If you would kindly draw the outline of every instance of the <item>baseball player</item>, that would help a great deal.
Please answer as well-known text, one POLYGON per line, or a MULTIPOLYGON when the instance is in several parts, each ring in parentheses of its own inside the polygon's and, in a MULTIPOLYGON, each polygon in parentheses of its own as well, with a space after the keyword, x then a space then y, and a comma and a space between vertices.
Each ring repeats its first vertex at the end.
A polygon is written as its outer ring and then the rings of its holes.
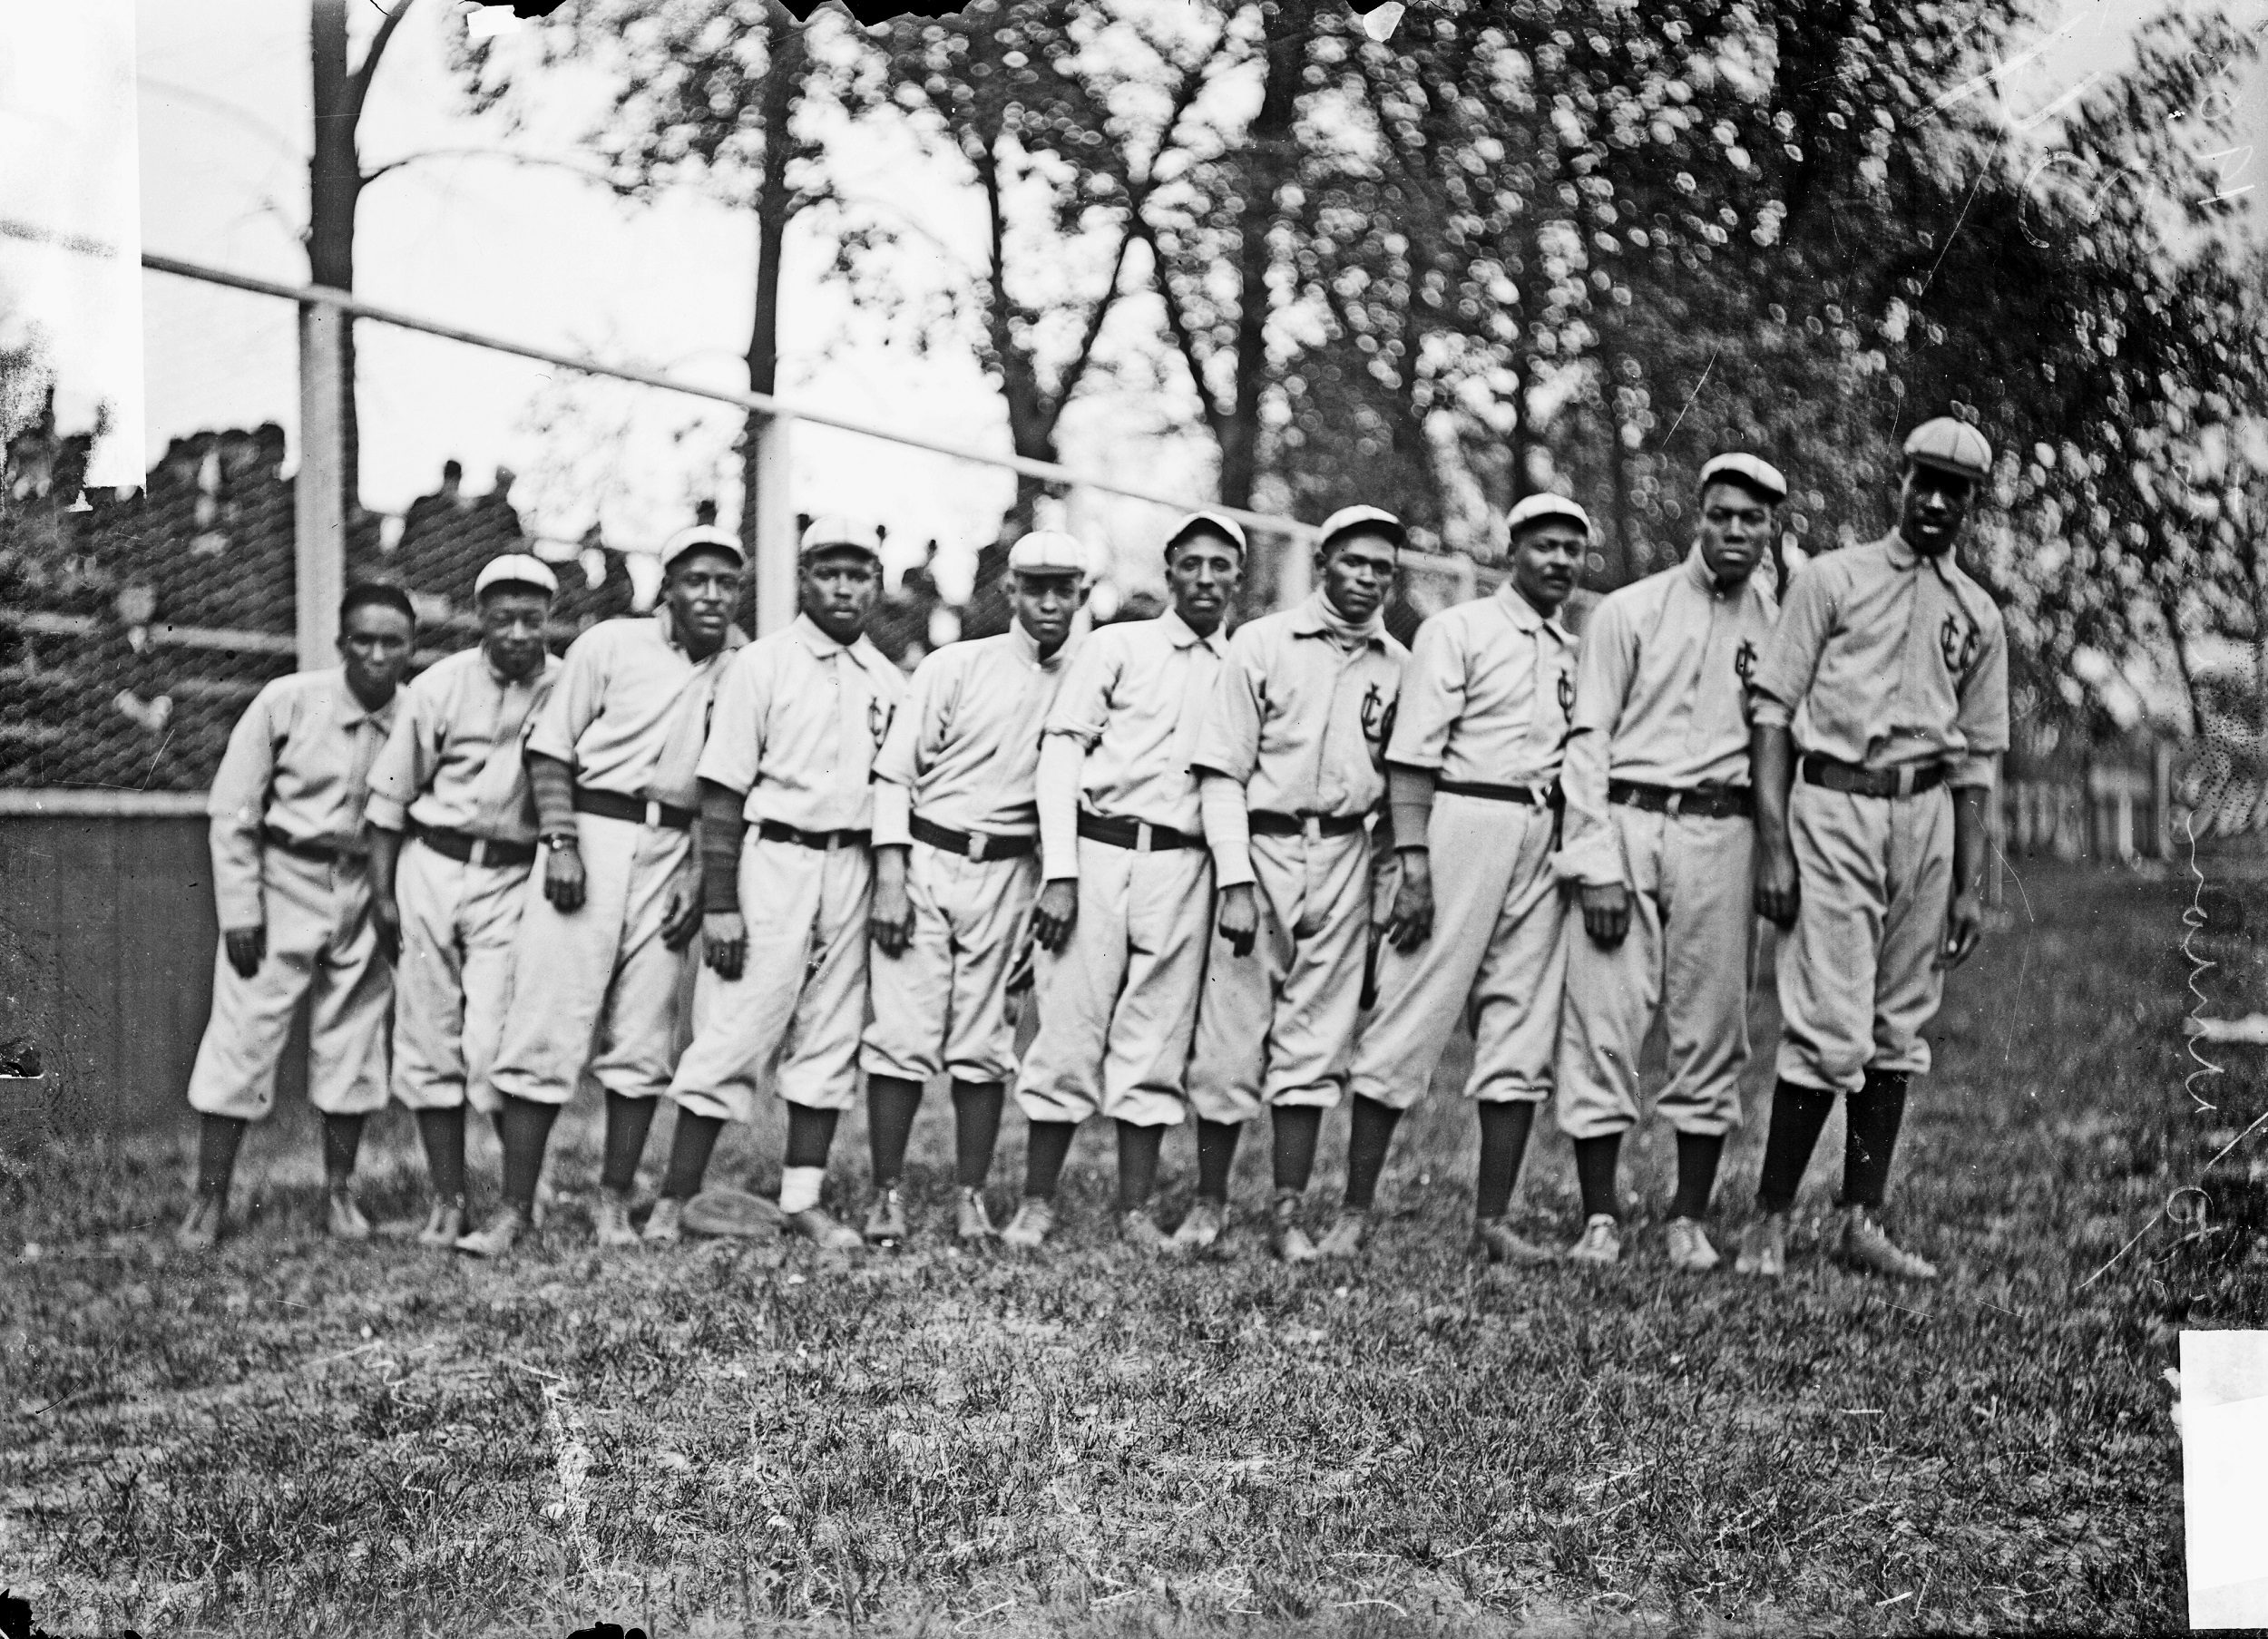
POLYGON ((458 1250, 478 1256, 501 1256, 529 1227, 550 1128, 586 1067, 605 1090, 605 1152, 594 1224, 601 1246, 635 1244, 630 1198, 657 1098, 669 1084, 686 948, 701 927, 699 870, 691 836, 699 797, 695 776, 715 687, 731 653, 746 640, 730 621, 745 564, 738 542, 720 531, 699 525, 674 537, 665 549, 662 605, 649 616, 621 617, 595 624, 572 644, 525 740, 523 755, 537 810, 543 867, 527 890, 513 953, 511 998, 489 1081, 499 1101, 504 1146, 503 1202, 486 1227, 457 1242, 458 1250))
POLYGON ((668 1088, 679 1112, 666 1182, 645 1234, 657 1243, 679 1237, 682 1205, 699 1191, 714 1144, 727 1120, 751 1121, 758 1078, 768 1076, 788 1108, 780 1205, 787 1227, 829 1250, 857 1249, 863 1239, 819 1205, 838 1116, 854 1101, 858 1038, 865 1021, 873 765, 905 688, 901 674, 863 635, 881 590, 880 537, 871 527, 828 516, 808 524, 799 541, 798 618, 741 652, 719 684, 713 724, 700 762, 705 971, 697 975, 692 1038, 668 1088))
POLYGON ((1854 1267, 1902 1280, 1935 1279, 1935 1265, 1895 1244, 1879 1221, 1911 1077, 1930 1068, 1931 1049, 1920 1032, 1939 1010, 1945 971, 1970 955, 1982 930, 1979 894, 1997 761, 2009 742, 2006 635, 1999 609, 1955 561, 1954 549, 1993 456, 1975 428, 1943 416, 1923 424, 1906 440, 1897 527, 1882 540, 1819 556, 1792 580, 1781 619, 1750 682, 1759 853, 1755 901, 1758 912, 1794 933, 1777 959, 1784 1030, 1757 1202, 1762 1216, 1746 1235, 1735 1269, 1772 1279, 1784 1273, 1789 1209, 1836 1093, 1844 1094, 1847 1137, 1837 1254, 1854 1267))
POLYGON ((527 724, 548 694, 561 663, 545 648, 545 623, 558 583, 549 566, 526 553, 491 559, 474 579, 474 602, 482 634, 479 647, 438 660, 406 688, 395 727, 369 775, 368 820, 373 920, 396 969, 392 1061, 395 1096, 415 1115, 434 1197, 420 1244, 451 1247, 466 1234, 464 1146, 466 1104, 494 1117, 499 1105, 487 1079, 504 1019, 513 944, 535 854, 536 816, 520 750, 527 724))
POLYGON ((269 1115, 280 1060, 299 1000, 311 996, 309 1101, 322 1115, 328 1233, 342 1239, 365 1240, 372 1232, 351 1191, 364 1120, 386 1101, 386 1036, 392 978, 372 921, 363 818, 367 776, 397 715, 397 684, 414 652, 415 614, 406 594, 394 586, 363 583, 347 590, 340 607, 339 668, 285 676, 264 686, 235 727, 210 792, 210 841, 220 936, 210 1019, 190 1078, 188 1101, 201 1115, 196 1200, 175 1236, 184 1249, 209 1248, 218 1238, 245 1126, 269 1115))
POLYGON ((1391 512, 1354 505, 1324 521, 1315 547, 1320 589, 1296 609, 1249 621, 1234 635, 1197 736, 1193 757, 1218 902, 1188 1072, 1188 1100, 1197 1116, 1199 1174, 1196 1201, 1173 1240, 1191 1252, 1212 1246, 1226 1227, 1229 1175, 1243 1125, 1268 1108, 1274 1133, 1271 1244, 1286 1262, 1312 1262, 1317 1249, 1296 1218, 1312 1171, 1323 1113, 1338 1104, 1358 1016, 1369 937, 1373 854, 1368 825, 1385 795, 1383 754, 1393 727, 1406 649, 1384 630, 1381 609, 1393 588, 1404 530, 1391 512))
POLYGON ((1149 1213, 1164 1129, 1183 1118, 1183 1088, 1210 922, 1210 863, 1199 830, 1198 795, 1190 765, 1196 730, 1227 647, 1219 630, 1241 577, 1246 548, 1241 527, 1221 514, 1200 511, 1179 522, 1166 542, 1167 577, 1174 608, 1158 618, 1103 627, 1083 641, 1047 718, 1035 782, 1044 884, 1034 908, 1039 1029, 1016 1077, 1016 1099, 1030 1121, 1024 1197, 1002 1240, 1020 1249, 1041 1245, 1055 1224, 1054 1195, 1079 1122, 1100 1112, 1117 1128, 1120 1234, 1137 1248, 1158 1254, 1170 1245, 1149 1213))
POLYGON ((908 1228, 900 1184, 912 1127, 928 1077, 949 1073, 956 1122, 959 1239, 980 1242, 994 1234, 983 1196, 1014 1059, 1010 982, 1028 946, 1030 912, 1040 888, 1035 778, 1042 727, 1076 647, 1070 634, 1086 597, 1085 549, 1070 534, 1038 531, 1017 541, 1007 560, 1013 622, 1006 634, 945 646, 924 660, 875 766, 875 884, 872 917, 871 1018, 863 1044, 875 1197, 865 1231, 868 1241, 887 1245, 904 1241, 908 1228))
POLYGON ((1378 1005, 1356 1046, 1350 1086, 1354 1094, 1345 1205, 1317 1249, 1325 1256, 1350 1255, 1364 1240, 1377 1178, 1400 1116, 1423 1094, 1456 1020, 1470 1019, 1476 1044, 1466 1096, 1476 1101, 1481 1134, 1474 1247, 1492 1261, 1541 1262, 1553 1254, 1517 1235, 1504 1220, 1537 1106, 1550 1091, 1564 964, 1562 896, 1552 866, 1560 801, 1556 782, 1573 705, 1577 641, 1556 616, 1574 587, 1590 540, 1589 516, 1572 501, 1545 493, 1522 500, 1508 515, 1510 580, 1497 593, 1435 614, 1418 629, 1386 755, 1397 882, 1378 962, 1378 1005))
POLYGON ((1737 1081, 1749 1056, 1746 1014, 1754 961, 1753 826, 1745 688, 1776 616, 1776 600, 1758 568, 1787 485, 1776 468, 1748 454, 1725 454, 1706 462, 1700 473, 1698 541, 1684 562, 1610 593, 1594 609, 1585 629, 1561 782, 1565 806, 1559 875, 1578 889, 1581 914, 1565 922, 1565 991, 1557 1053, 1558 1122, 1573 1141, 1587 1226, 1567 1255, 1577 1263, 1614 1263, 1621 1254, 1616 1176, 1621 1137, 1638 1121, 1638 1057, 1657 1012, 1667 1023, 1670 1078, 1657 1107, 1677 1134, 1677 1184, 1667 1230, 1669 1262, 1679 1270, 1708 1271, 1720 1261, 1703 1227, 1725 1136, 1741 1119, 1737 1081))

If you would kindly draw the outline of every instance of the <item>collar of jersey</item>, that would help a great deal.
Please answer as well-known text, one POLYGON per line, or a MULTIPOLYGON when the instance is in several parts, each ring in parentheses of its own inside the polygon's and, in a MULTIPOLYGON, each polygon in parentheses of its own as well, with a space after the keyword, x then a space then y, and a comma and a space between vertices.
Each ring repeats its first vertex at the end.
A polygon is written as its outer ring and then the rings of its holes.
POLYGON ((1495 594, 1500 608, 1517 629, 1526 633, 1532 633, 1540 629, 1549 629, 1564 642, 1570 635, 1557 618, 1545 616, 1523 597, 1510 580, 1507 579, 1495 594))

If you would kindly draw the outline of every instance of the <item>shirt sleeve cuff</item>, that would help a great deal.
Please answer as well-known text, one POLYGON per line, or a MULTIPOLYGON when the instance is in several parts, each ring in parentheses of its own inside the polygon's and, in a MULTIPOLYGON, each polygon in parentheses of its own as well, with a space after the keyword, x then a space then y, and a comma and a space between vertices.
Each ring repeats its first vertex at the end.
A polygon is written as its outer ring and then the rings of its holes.
POLYGON ((1761 727, 1785 728, 1792 725, 1793 714, 1789 708, 1772 697, 1751 692, 1750 700, 1750 722, 1753 727, 1761 727))
POLYGON ((374 827, 391 832, 405 831, 406 824, 406 806, 396 799, 373 795, 368 798, 366 808, 366 820, 374 827))
POLYGON ((1256 880, 1249 854, 1249 821, 1243 785, 1224 775, 1207 772, 1200 781, 1201 818, 1207 844, 1214 857, 1216 889, 1249 884, 1256 880))
POLYGON ((1554 855, 1553 863, 1557 881, 1586 886, 1620 885, 1624 881, 1621 860, 1611 830, 1596 831, 1571 840, 1554 855))
POLYGON ((871 838, 874 847, 910 846, 913 839, 910 830, 911 806, 910 793, 905 786, 891 781, 877 780, 872 787, 871 838))
POLYGON ((1980 787, 1989 791, 1998 786, 1998 754, 1985 754, 1965 756, 1955 766, 1948 783, 1954 787, 1980 787))

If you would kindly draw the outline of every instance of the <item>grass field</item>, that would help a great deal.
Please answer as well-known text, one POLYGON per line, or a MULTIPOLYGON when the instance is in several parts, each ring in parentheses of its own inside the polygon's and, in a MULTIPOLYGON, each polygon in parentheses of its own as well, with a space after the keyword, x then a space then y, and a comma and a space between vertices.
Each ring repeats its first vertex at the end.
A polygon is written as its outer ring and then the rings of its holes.
MULTIPOLYGON (((588 1119, 564 1122, 553 1175, 562 1193, 540 1253, 494 1269, 387 1242, 342 1251, 316 1233, 319 1166, 304 1118, 255 1135, 238 1191, 257 1218, 208 1258, 171 1256, 162 1232, 185 1206, 185 1136, 48 1149, 1 1200, 1 1574, 56 1632, 558 1634, 601 1618, 670 1634, 862 1628, 882 1633, 1625 1633, 2180 1628, 2184 1620, 2179 1453, 2160 1371, 2175 1359, 2141 1246, 2080 1289, 2211 1152, 2182 1089, 2183 884, 2026 871, 2006 926, 1956 979, 1902 1154, 1893 1216, 1949 1277, 1919 1296, 1828 1267, 1815 1245, 1841 1162, 1838 1116, 1806 1187, 1797 1266, 1783 1289, 1669 1276, 1657 1234, 1670 1146, 1640 1144, 1625 1175, 1645 1205, 1635 1259, 1615 1272, 1485 1273, 1466 1259, 1471 1113, 1440 1089, 1406 1127, 1381 1197, 1392 1218, 1358 1266, 1290 1273, 1247 1237, 1217 1264, 1145 1267, 1106 1238, 1107 1140, 1090 1131, 1072 1157, 1065 1244, 1031 1263, 947 1250, 948 1112, 938 1097, 924 1110, 914 1182, 934 1234, 905 1254, 847 1262, 783 1245, 696 1244, 675 1255, 595 1254, 584 1206, 595 1137, 588 1119)), ((366 1197, 376 1216, 412 1217, 422 1175, 398 1111, 376 1129, 366 1197)), ((1577 1226, 1569 1147, 1554 1134, 1531 1156, 1516 1211, 1557 1238, 1577 1226)), ((1720 1218, 1743 1221, 1762 1139, 1763 1065, 1720 1191, 1720 1218)), ((776 1180, 777 1116, 720 1153, 719 1176, 776 1180)), ((864 1130, 847 1126, 836 1155, 838 1195, 864 1179, 864 1130)), ((1187 1199, 1188 1141, 1174 1138, 1166 1222, 1187 1199)), ((1337 1187, 1344 1117, 1328 1125, 1317 1199, 1337 1187)), ((1258 1203, 1266 1146, 1249 1143, 1238 1180, 1246 1206, 1258 1203)), ((1004 1207, 1022 1159, 1012 1120, 995 1180, 1004 1207)), ((2257 1091, 2257 1063, 2234 1056, 2219 1089, 2257 1091)))

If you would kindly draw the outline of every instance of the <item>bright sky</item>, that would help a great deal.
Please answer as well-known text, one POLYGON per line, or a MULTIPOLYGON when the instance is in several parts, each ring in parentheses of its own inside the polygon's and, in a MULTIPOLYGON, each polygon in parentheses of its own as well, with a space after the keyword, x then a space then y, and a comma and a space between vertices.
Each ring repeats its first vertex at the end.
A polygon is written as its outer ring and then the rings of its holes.
MULTIPOLYGON (((754 264, 754 227, 745 217, 693 197, 625 206, 570 172, 462 154, 418 161, 377 180, 364 197, 357 239, 357 290, 368 299, 541 345, 657 365, 720 386, 740 387, 754 264)), ((579 532, 596 498, 611 540, 645 545, 687 521, 699 494, 731 495, 733 411, 637 388, 584 386, 534 365, 367 324, 361 327, 364 500, 392 512, 435 485, 444 458, 460 457, 476 492, 500 463, 521 474, 513 498, 551 529, 579 532), (532 423, 539 406, 568 417, 567 430, 540 438, 532 423)), ((305 0, 133 0, 140 90, 141 238, 144 248, 294 283, 307 277, 300 248, 308 102, 305 0)), ((792 247, 784 298, 783 394, 913 432, 1009 448, 1000 403, 958 348, 916 356, 854 309, 826 272, 826 252, 808 226, 792 247)), ((200 428, 295 421, 295 338, 287 305, 152 274, 142 278, 148 457, 171 438, 200 428)), ((994 531, 1011 486, 1004 473, 806 426, 795 450, 796 507, 875 516, 906 549, 933 535, 948 543, 948 573, 994 531)), ((457 0, 417 0, 378 73, 362 132, 367 166, 431 150, 505 147, 569 153, 562 132, 515 141, 463 113, 442 44, 457 0)), ((836 151, 845 184, 920 227, 933 248, 909 252, 908 278, 943 282, 981 243, 972 194, 906 146, 854 132, 836 151)), ((1067 420, 1065 460, 1199 498, 1209 493, 1209 454, 1200 439, 1154 435, 1159 424, 1193 419, 1192 406, 1129 388, 1086 398, 1067 420)), ((2045 0, 2040 51, 2012 62, 1992 89, 2019 123, 2119 61, 2131 31, 2156 0, 2045 0)), ((1161 518, 1155 508, 1105 502, 1078 511, 1071 524, 1115 542, 1133 579, 1144 579, 1161 518)), ((2232 155, 2231 186, 2268 179, 2268 103, 2254 75, 2244 112, 2262 150, 2247 170, 2232 155)), ((1122 304, 1112 331, 1123 349, 1151 330, 1155 308, 1139 299, 1122 304)), ((0 0, 12 24, 76 10, 0 0)), ((377 16, 367 0, 356 7, 357 54, 377 16)), ((2240 18, 2268 23, 2268 0, 2239 0, 2240 18)), ((83 0, 92 13, 127 0, 83 0)))

